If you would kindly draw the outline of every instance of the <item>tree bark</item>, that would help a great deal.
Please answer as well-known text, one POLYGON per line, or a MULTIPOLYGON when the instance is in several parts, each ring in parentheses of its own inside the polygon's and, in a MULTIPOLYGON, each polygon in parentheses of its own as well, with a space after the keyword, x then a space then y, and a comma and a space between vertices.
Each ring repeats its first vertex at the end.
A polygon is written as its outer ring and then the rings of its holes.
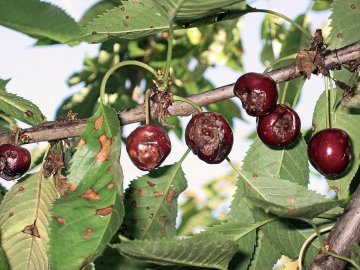
MULTIPOLYGON (((341 216, 338 221, 332 229, 327 239, 324 244, 327 247, 323 247, 323 249, 330 251, 342 256, 350 257, 352 246, 359 243, 360 239, 360 185, 352 195, 352 199, 346 207, 343 214, 341 216)), ((324 251, 320 251, 316 258, 312 263, 309 270, 339 270, 344 269, 346 262, 331 256, 326 255, 324 251)))
MULTIPOLYGON (((88 122, 88 119, 82 119, 80 120, 65 122, 50 121, 40 125, 25 129, 20 132, 20 143, 24 144, 45 141, 57 140, 79 136, 82 133, 84 125, 88 122)), ((328 69, 333 69, 338 68, 341 64, 360 59, 360 42, 358 42, 334 51, 333 51, 325 57, 324 61, 325 65, 328 69)), ((234 83, 227 85, 187 97, 200 106, 204 106, 213 103, 228 99, 234 97, 233 88, 234 83)), ((121 110, 118 115, 121 125, 125 125, 145 120, 144 104, 140 104, 132 108, 121 110)), ((267 73, 273 80, 278 83, 291 80, 295 78, 303 75, 294 62, 293 64, 267 73)), ((186 116, 194 112, 194 108, 187 103, 176 101, 167 109, 171 115, 186 116)), ((15 139, 14 132, 0 134, 0 144, 9 143, 14 143, 15 139)), ((156 110, 155 105, 152 103, 151 111, 153 117, 156 110)))

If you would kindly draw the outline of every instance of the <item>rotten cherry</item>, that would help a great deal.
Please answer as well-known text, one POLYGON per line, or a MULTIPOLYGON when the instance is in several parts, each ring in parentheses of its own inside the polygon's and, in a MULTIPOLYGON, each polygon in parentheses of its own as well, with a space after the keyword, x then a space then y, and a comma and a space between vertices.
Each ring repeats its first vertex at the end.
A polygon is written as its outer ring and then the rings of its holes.
POLYGON ((28 150, 22 147, 10 144, 2 144, 0 147, 0 177, 8 181, 16 179, 22 176, 26 172, 27 172, 30 166, 31 162, 31 156, 28 150))
POLYGON ((272 112, 262 117, 258 117, 257 122, 257 132, 259 137, 263 143, 269 146, 282 147, 287 146, 293 143, 296 139, 300 131, 301 123, 300 119, 297 113, 291 108, 287 106, 282 104, 278 104, 272 112))
POLYGON ((352 147, 350 139, 347 133, 343 130, 335 128, 329 128, 320 131, 314 134, 309 141, 308 146, 308 154, 309 160, 315 169, 323 175, 329 177, 335 177, 343 173, 349 166, 351 162, 352 158, 352 147))
POLYGON ((222 162, 228 155, 232 149, 233 141, 233 133, 230 126, 224 118, 223 116, 215 112, 203 112, 194 115, 186 126, 185 135, 185 139, 186 143, 191 150, 196 155, 202 160, 210 164, 216 164, 222 162))
POLYGON ((278 96, 277 87, 275 82, 272 78, 267 75, 259 73, 250 72, 243 75, 239 77, 234 85, 234 93, 241 101, 243 107, 250 116, 263 116, 269 113, 273 110, 277 103, 278 96))
POLYGON ((168 135, 161 127, 155 125, 149 124, 137 127, 134 131, 131 132, 127 139, 126 146, 127 151, 131 160, 137 168, 141 170, 148 171, 160 166, 161 164, 169 154, 171 150, 171 143, 170 139, 168 135))

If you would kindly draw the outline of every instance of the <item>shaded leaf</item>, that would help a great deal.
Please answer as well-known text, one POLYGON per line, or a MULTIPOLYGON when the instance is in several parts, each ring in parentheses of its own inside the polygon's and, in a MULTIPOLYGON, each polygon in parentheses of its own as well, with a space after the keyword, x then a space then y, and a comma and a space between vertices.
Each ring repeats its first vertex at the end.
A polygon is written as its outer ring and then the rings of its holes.
POLYGON ((293 145, 282 148, 271 148, 267 146, 256 136, 253 143, 247 152, 244 162, 243 169, 246 171, 250 171, 256 173, 258 172, 264 175, 273 176, 276 178, 280 177, 303 186, 307 186, 309 180, 309 174, 307 154, 307 146, 305 141, 302 137, 298 137, 297 141, 293 145))
POLYGON ((201 233, 185 239, 165 239, 143 240, 138 240, 130 241, 125 239, 119 244, 115 246, 121 254, 153 263, 163 265, 176 265, 196 267, 205 267, 209 268, 222 269, 226 270, 229 262, 237 249, 237 244, 226 237, 216 233, 201 233))
POLYGON ((75 36, 80 30, 78 24, 63 10, 55 5, 37 0, 22 0, 12 1, 0 0, 0 24, 4 26, 31 36, 36 37, 44 37, 61 42, 66 42, 75 36))
POLYGON ((360 109, 360 79, 358 74, 358 76, 356 86, 353 87, 353 91, 342 97, 341 102, 341 106, 352 109, 360 109))
POLYGON ((1 247, 0 249, 0 269, 5 270, 9 270, 9 265, 6 257, 1 247))
POLYGON ((77 269, 93 260, 100 255, 121 224, 124 213, 122 201, 122 184, 123 178, 119 160, 121 144, 120 133, 120 125, 116 113, 112 108, 100 105, 99 109, 84 128, 77 150, 72 159, 70 170, 69 180, 71 189, 65 195, 55 202, 52 211, 52 220, 50 226, 51 235, 49 252, 51 267, 57 269, 77 269))
MULTIPOLYGON (((340 106, 336 106, 336 100, 340 99, 342 95, 342 90, 335 89, 330 91, 330 108, 334 108, 331 110, 330 117, 331 127, 335 128, 339 128, 347 132, 351 140, 353 148, 353 157, 357 157, 360 152, 360 130, 358 127, 360 123, 360 115, 358 112, 347 109, 340 106)), ((350 168, 342 175, 335 179, 328 179, 328 183, 332 189, 336 192, 339 199, 343 199, 349 190, 350 184, 358 169, 360 162, 359 158, 353 158, 350 168)), ((326 114, 327 116, 326 107, 326 93, 324 92, 319 98, 316 104, 313 116, 313 127, 314 129, 313 134, 327 127, 326 114)))
POLYGON ((354 260, 357 265, 360 265, 360 246, 355 244, 352 246, 351 253, 351 259, 354 260))
POLYGON ((262 200, 255 198, 249 198, 250 202, 255 206, 259 207, 265 210, 266 213, 272 213, 276 215, 281 217, 292 218, 307 218, 311 219, 322 213, 323 213, 341 204, 343 202, 337 200, 333 201, 329 201, 313 204, 309 206, 299 207, 285 207, 281 205, 272 203, 262 200))
POLYGON ((245 0, 240 1, 238 0, 214 0, 208 1, 194 0, 190 1, 174 0, 163 1, 159 0, 154 0, 160 8, 161 7, 164 12, 169 16, 174 15, 175 10, 177 10, 176 19, 181 20, 192 20, 208 16, 212 14, 216 14, 223 9, 224 9, 237 3, 236 8, 240 8, 244 9, 246 5, 245 0), (244 2, 240 4, 239 2, 244 2))
POLYGON ((176 232, 175 226, 177 213, 177 199, 180 193, 186 189, 187 185, 181 166, 183 158, 180 161, 172 165, 166 166, 153 170, 147 174, 135 180, 133 180, 125 192, 125 198, 124 202, 125 208, 125 216, 123 221, 122 230, 127 237, 133 239, 150 239, 162 237, 170 237, 175 236, 176 232))
POLYGON ((330 17, 331 21, 331 26, 332 28, 329 36, 330 40, 329 45, 329 49, 335 49, 340 48, 353 43, 360 40, 360 0, 334 0, 333 8, 332 13, 330 17))
POLYGON ((25 123, 32 125, 43 123, 45 119, 40 110, 36 105, 29 101, 15 94, 9 93, 5 91, 0 91, 0 107, 2 111, 11 116, 25 123))
POLYGON ((255 250, 255 252, 250 265, 249 270, 256 270, 273 269, 273 267, 280 257, 281 253, 272 245, 271 240, 271 239, 264 234, 260 229, 258 233, 257 244, 255 250))
POLYGON ((0 206, 0 219, 1 245, 8 260, 9 265, 12 270, 16 270, 31 269, 36 270, 49 269, 47 252, 49 239, 48 232, 48 228, 50 220, 50 208, 57 195, 53 178, 44 179, 40 171, 28 177, 25 181, 16 184, 6 194, 0 206))

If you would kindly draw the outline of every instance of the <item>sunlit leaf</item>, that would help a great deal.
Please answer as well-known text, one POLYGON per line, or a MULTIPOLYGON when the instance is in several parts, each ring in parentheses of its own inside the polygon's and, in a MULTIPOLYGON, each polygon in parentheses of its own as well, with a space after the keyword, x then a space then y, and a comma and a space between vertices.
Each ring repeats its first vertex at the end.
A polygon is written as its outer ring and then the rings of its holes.
POLYGON ((52 4, 37 0, 22 0, 12 1, 0 0, 0 25, 1 25, 34 37, 45 37, 60 42, 66 42, 75 36, 80 30, 78 24, 62 9, 52 4))
POLYGON ((76 152, 72 159, 69 178, 70 188, 65 195, 56 201, 52 209, 52 220, 50 226, 50 263, 53 269, 78 269, 92 261, 101 254, 110 240, 116 232, 120 225, 124 214, 122 199, 122 183, 123 179, 122 172, 119 162, 119 158, 121 145, 120 126, 116 113, 112 108, 101 105, 84 129, 76 152))
POLYGON ((0 217, 1 245, 8 261, 9 265, 12 270, 21 270, 26 269, 39 270, 50 269, 47 254, 49 237, 48 232, 50 217, 50 208, 57 195, 53 178, 44 179, 40 171, 25 179, 26 180, 15 185, 6 194, 0 206, 0 217))

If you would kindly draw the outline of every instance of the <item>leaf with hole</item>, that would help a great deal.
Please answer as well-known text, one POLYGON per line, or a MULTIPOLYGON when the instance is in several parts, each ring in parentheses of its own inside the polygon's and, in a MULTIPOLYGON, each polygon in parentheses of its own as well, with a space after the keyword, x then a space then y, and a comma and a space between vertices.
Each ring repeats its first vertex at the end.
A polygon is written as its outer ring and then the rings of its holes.
POLYGON ((1 245, 8 261, 9 267, 13 270, 33 269, 34 270, 49 270, 48 254, 47 256, 49 236, 50 210, 53 201, 57 198, 57 194, 53 177, 44 179, 40 171, 28 177, 14 186, 8 191, 0 205, 0 219, 1 245))
POLYGON ((229 239, 229 238, 217 233, 208 233, 204 232, 185 239, 175 239, 177 238, 167 239, 139 240, 130 241, 124 238, 121 243, 114 246, 121 254, 148 262, 166 266, 175 265, 193 267, 213 268, 223 270, 227 269, 230 260, 237 250, 237 244, 229 239))
POLYGON ((120 125, 115 110, 101 104, 96 112, 85 127, 80 139, 77 150, 72 159, 69 178, 69 189, 66 194, 55 202, 51 212, 52 216, 50 227, 50 236, 49 249, 50 265, 55 269, 78 269, 92 261, 101 254, 120 226, 124 214, 122 198, 122 186, 123 176, 119 161, 121 144, 120 125))

